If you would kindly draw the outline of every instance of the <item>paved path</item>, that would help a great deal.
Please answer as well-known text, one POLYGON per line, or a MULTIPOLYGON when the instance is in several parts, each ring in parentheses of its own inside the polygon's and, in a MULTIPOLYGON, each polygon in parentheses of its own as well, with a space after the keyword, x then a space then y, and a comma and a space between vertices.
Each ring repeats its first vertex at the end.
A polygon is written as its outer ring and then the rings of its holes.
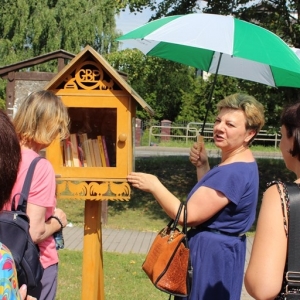
MULTIPOLYGON (((156 234, 155 232, 144 232, 129 230, 118 230, 102 228, 102 239, 103 251, 112 252, 122 253, 126 254, 131 253, 146 254, 148 251, 156 234)), ((83 250, 83 227, 65 227, 64 232, 65 248, 71 250, 83 250)), ((248 237, 247 240, 246 267, 249 260, 253 241, 253 237, 248 237)), ((249 296, 243 287, 242 293, 241 300, 253 300, 253 298, 249 296)))

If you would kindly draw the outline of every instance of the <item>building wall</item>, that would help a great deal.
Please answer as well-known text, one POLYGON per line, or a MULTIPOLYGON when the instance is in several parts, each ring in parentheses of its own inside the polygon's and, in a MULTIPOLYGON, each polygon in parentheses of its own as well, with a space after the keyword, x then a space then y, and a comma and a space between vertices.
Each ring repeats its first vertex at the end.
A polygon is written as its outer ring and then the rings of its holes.
POLYGON ((32 92, 44 89, 44 88, 48 82, 49 81, 39 81, 21 80, 16 80, 15 85, 16 83, 15 90, 15 99, 13 107, 13 117, 16 112, 22 101, 23 100, 32 92))

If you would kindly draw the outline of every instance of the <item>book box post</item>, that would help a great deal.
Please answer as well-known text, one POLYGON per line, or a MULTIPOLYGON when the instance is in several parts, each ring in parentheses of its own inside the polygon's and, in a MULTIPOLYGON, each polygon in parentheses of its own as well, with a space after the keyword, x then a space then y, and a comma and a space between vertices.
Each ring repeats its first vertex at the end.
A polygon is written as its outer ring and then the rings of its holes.
POLYGON ((153 115, 152 110, 138 94, 130 87, 122 76, 98 53, 92 48, 87 46, 49 82, 45 89, 50 90, 60 97, 68 109, 70 120, 70 138, 63 141, 56 140, 47 148, 46 157, 53 165, 57 179, 57 199, 85 200, 84 223, 84 235, 82 281, 82 299, 104 299, 103 260, 101 222, 101 202, 111 200, 128 201, 130 197, 130 187, 126 180, 126 176, 134 169, 134 138, 136 102, 153 115))

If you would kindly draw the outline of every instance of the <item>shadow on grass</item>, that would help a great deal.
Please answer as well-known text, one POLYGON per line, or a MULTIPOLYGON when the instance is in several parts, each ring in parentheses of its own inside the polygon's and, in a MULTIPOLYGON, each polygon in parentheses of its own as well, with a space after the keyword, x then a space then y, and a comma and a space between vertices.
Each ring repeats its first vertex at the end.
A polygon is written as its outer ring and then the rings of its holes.
MULTIPOLYGON (((141 172, 150 173, 157 176, 168 189, 181 200, 185 200, 188 194, 195 184, 196 182, 196 174, 195 169, 186 156, 166 156, 160 157, 140 158, 136 159, 136 171, 141 172)), ((127 209, 134 210, 141 210, 150 220, 157 220, 159 219, 167 221, 169 220, 168 216, 164 212, 151 194, 132 188, 131 198, 129 202, 109 202, 109 216, 113 217, 118 214, 127 209)), ((283 181, 294 181, 295 177, 294 174, 287 170, 282 159, 257 159, 260 176, 259 197, 257 209, 257 214, 260 207, 262 196, 268 182, 276 179, 280 179, 283 181)), ((213 166, 219 163, 219 158, 210 158, 210 165, 213 166)), ((256 220, 250 231, 255 231, 256 225, 256 220)))
MULTIPOLYGON (((135 168, 136 172, 150 173, 157 176, 166 187, 168 189, 181 200, 185 200, 187 195, 196 182, 196 176, 195 169, 186 156, 168 156, 160 157, 137 158, 135 162, 136 166, 135 168)), ((162 219, 167 221, 169 218, 161 208, 152 195, 152 194, 138 190, 139 189, 132 188, 131 194, 131 198, 129 202, 109 202, 109 215, 112 216, 119 213, 125 209, 142 210, 144 214, 153 220, 162 219)))

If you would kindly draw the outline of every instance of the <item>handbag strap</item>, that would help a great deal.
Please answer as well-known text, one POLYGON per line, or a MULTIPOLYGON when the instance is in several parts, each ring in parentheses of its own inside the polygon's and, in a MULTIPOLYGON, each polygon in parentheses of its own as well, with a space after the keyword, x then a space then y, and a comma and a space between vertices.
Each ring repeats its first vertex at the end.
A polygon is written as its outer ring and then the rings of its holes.
POLYGON ((29 167, 27 172, 23 186, 21 193, 16 194, 13 199, 12 202, 12 210, 16 211, 15 210, 15 197, 16 195, 20 195, 18 205, 16 210, 19 211, 26 213, 27 206, 27 202, 31 185, 33 175, 36 165, 40 159, 43 159, 43 157, 39 156, 35 158, 34 158, 29 167))
POLYGON ((179 206, 178 211, 176 215, 175 219, 171 219, 167 226, 167 227, 171 227, 172 225, 172 228, 170 229, 175 230, 178 224, 179 219, 182 211, 182 209, 184 205, 185 204, 181 202, 179 206))
MULTIPOLYGON (((185 238, 184 236, 183 244, 184 242, 186 248, 189 248, 188 244, 187 231, 187 213, 186 202, 181 202, 179 206, 177 214, 174 220, 171 220, 168 225, 169 228, 173 223, 172 230, 175 230, 178 224, 178 222, 183 208, 183 224, 182 233, 183 231, 185 238)), ((191 289, 192 284, 193 268, 191 262, 190 256, 189 254, 188 261, 187 280, 188 287, 188 291, 192 290, 191 289)), ((171 293, 169 296, 169 300, 171 300, 171 295, 172 297, 171 293)), ((191 297, 187 296, 186 299, 188 299, 191 297)), ((175 297, 174 295, 174 299, 177 299, 176 295, 175 297)))
POLYGON ((287 272, 286 276, 287 284, 286 288, 287 294, 290 289, 295 287, 300 288, 300 226, 300 190, 297 184, 293 183, 285 183, 288 192, 290 209, 289 212, 288 238, 288 245, 287 272))

